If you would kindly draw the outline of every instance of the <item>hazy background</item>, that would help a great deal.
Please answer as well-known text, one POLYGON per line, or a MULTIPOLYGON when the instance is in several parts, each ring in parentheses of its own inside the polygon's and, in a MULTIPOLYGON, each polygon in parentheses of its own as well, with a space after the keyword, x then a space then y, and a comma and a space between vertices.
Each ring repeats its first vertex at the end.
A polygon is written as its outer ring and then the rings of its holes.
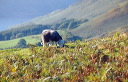
POLYGON ((25 22, 34 18, 40 16, 47 14, 55 10, 59 9, 63 9, 74 3, 74 2, 78 0, 0 0, 0 31, 6 30, 9 26, 25 22))

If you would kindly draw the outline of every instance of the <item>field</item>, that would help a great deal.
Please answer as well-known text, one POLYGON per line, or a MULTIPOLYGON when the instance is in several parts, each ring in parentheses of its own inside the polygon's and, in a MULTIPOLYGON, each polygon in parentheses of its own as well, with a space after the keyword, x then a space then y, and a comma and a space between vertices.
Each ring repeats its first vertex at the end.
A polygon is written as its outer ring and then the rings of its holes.
POLYGON ((53 46, 51 47, 44 48, 31 46, 30 48, 22 49, 13 49, 1 50, 0 53, 0 81, 3 82, 31 82, 128 82, 128 33, 125 33, 121 34, 117 33, 113 35, 115 36, 110 37, 106 37, 97 39, 93 39, 88 41, 77 41, 73 43, 67 43, 65 47, 63 48, 57 48, 53 46))
POLYGON ((16 46, 20 39, 25 39, 28 45, 29 44, 37 44, 35 43, 40 42, 40 35, 31 35, 33 36, 29 36, 21 38, 11 40, 5 41, 0 41, 0 49, 10 48, 16 46))

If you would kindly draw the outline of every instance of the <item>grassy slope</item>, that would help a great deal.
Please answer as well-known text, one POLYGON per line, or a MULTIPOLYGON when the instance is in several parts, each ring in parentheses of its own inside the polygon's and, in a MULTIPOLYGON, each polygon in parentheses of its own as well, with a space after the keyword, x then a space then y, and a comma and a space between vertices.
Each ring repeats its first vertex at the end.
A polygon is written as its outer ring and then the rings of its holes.
POLYGON ((40 42, 40 35, 32 35, 34 36, 29 36, 21 38, 11 40, 5 41, 0 41, 0 48, 8 48, 16 46, 16 45, 19 41, 21 39, 25 39, 27 41, 27 45, 28 43, 31 44, 37 44, 35 43, 40 42))
POLYGON ((117 33, 112 37, 108 37, 90 40, 91 41, 81 41, 83 42, 78 41, 74 43, 67 43, 68 47, 60 48, 51 47, 47 48, 37 47, 32 47, 25 49, 15 49, 1 50, 0 53, 0 81, 4 82, 5 81, 31 81, 38 82, 36 81, 42 82, 42 81, 46 82, 53 81, 51 82, 63 81, 63 82, 88 81, 95 82, 93 81, 102 82, 110 81, 115 82, 122 81, 127 82, 128 80, 128 70, 127 72, 128 64, 128 37, 128 33, 119 34, 117 33))
POLYGON ((121 27, 127 24, 128 24, 128 18, 127 20, 128 16, 128 1, 125 1, 125 2, 118 4, 115 8, 111 9, 107 12, 100 15, 94 18, 83 24, 77 28, 73 30, 72 31, 73 34, 76 35, 86 38, 91 38, 97 35, 101 35, 101 34, 109 32, 114 30, 118 28, 119 27, 121 27))

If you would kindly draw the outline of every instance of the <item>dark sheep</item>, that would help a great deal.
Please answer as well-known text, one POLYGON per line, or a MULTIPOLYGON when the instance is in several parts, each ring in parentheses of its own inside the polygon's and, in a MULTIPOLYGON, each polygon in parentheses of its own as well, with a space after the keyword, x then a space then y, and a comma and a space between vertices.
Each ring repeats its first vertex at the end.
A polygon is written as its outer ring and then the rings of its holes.
POLYGON ((62 38, 57 31, 49 29, 45 30, 43 30, 42 33, 42 37, 41 35, 42 39, 42 42, 41 42, 43 46, 43 47, 47 45, 50 46, 51 44, 49 43, 56 42, 56 46, 59 47, 64 47, 64 44, 65 42, 62 38))

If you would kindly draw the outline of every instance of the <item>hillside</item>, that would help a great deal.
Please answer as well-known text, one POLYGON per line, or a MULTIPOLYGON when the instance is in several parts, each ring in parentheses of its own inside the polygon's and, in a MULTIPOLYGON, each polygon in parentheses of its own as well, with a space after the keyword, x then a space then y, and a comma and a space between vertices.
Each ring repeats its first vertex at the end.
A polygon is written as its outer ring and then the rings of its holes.
POLYGON ((108 32, 110 32, 120 27, 122 27, 128 24, 128 1, 124 1, 126 2, 123 2, 117 5, 115 8, 111 9, 104 13, 92 19, 88 22, 83 24, 77 28, 72 31, 73 34, 76 35, 86 38, 90 38, 96 36, 96 35, 98 36, 108 32))
MULTIPOLYGON (((42 30, 47 29, 52 29, 66 31, 73 37, 78 37, 77 39, 81 38, 88 39, 95 37, 114 30, 120 27, 122 27, 128 24, 128 1, 126 0, 78 0, 77 2, 67 8, 66 8, 63 10, 57 10, 51 13, 44 16, 41 16, 27 22, 15 26, 9 27, 12 28, 7 31, 3 32, 0 33, 0 36, 1 40, 8 40, 17 38, 31 35, 40 34, 42 30)), ((72 37, 70 40, 74 40, 72 37)))
MULTIPOLYGON (((111 9, 118 5, 120 3, 124 1, 127 1, 125 0, 103 0, 105 1, 99 0, 78 0, 77 2, 67 8, 66 8, 63 10, 57 10, 51 13, 44 16, 41 16, 27 22, 23 24, 19 24, 21 25, 15 27, 18 27, 19 27, 23 25, 36 24, 49 24, 58 23, 58 22, 63 20, 64 19, 72 19, 70 18, 79 19, 90 19, 102 14, 102 13, 106 12, 111 9)), ((12 26, 14 27, 16 26, 12 26)))
POLYGON ((16 49, 0 50, 0 81, 3 82, 9 81, 10 82, 17 82, 15 81, 24 82, 30 81, 35 82, 84 82, 88 82, 86 81, 95 82, 123 82, 127 82, 128 80, 128 69, 127 71, 128 65, 128 46, 128 32, 122 34, 116 33, 111 37, 107 37, 95 39, 93 39, 89 41, 77 41, 73 43, 67 43, 65 48, 57 48, 53 46, 51 47, 44 48, 31 46, 30 48, 24 49, 16 49))

